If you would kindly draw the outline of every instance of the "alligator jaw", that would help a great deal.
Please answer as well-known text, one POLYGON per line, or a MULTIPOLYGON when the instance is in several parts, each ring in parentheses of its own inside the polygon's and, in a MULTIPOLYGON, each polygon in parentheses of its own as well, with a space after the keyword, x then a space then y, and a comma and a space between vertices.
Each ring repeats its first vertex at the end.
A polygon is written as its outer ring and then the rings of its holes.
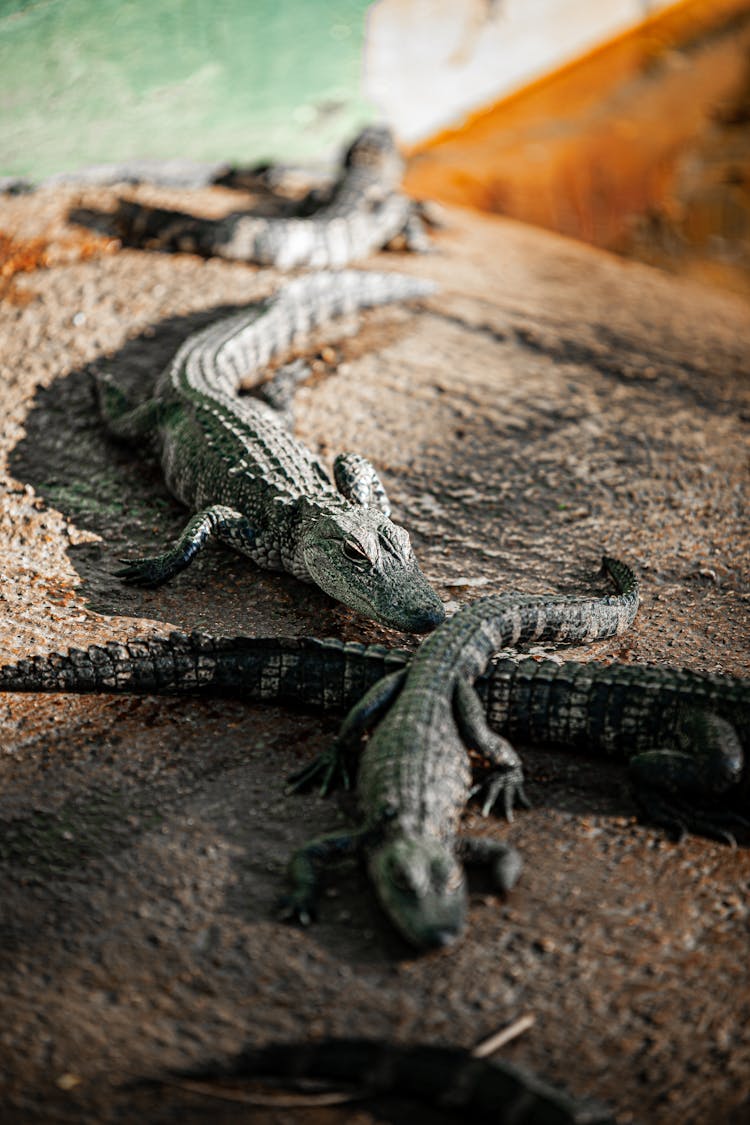
POLYGON ((402 586, 391 587, 385 591, 386 595, 378 591, 381 596, 363 612, 385 626, 406 632, 419 633, 429 633, 445 620, 445 610, 442 602, 430 585, 415 562, 413 569, 408 571, 402 586), (392 593, 392 600, 387 597, 387 593, 392 593))
MULTIPOLYGON (((415 610, 408 618, 408 626, 400 625, 403 630, 416 633, 427 633, 433 630, 445 620, 445 611, 442 603, 438 598, 432 603, 419 610, 415 610)), ((390 623, 382 618, 382 624, 390 623)))
POLYGON ((424 633, 432 630, 446 618, 443 604, 420 569, 410 543, 408 533, 375 508, 348 504, 308 520, 302 543, 303 564, 309 578, 328 594, 357 612, 386 626, 406 632, 424 633))

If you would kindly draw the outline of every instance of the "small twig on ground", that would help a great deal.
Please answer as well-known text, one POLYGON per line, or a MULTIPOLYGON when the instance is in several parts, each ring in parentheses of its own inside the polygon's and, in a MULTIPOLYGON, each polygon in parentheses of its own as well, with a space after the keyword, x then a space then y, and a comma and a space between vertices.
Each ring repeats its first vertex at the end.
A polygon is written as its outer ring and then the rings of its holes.
POLYGON ((360 1090, 344 1091, 336 1090, 317 1093, 295 1094, 290 1093, 268 1094, 245 1091, 237 1088, 217 1086, 208 1082, 162 1077, 160 1082, 181 1090, 223 1100, 260 1107, 281 1108, 296 1108, 317 1107, 341 1104, 371 1096, 371 1091, 360 1090))
POLYGON ((483 1040, 472 1049, 471 1055, 476 1058, 487 1058, 511 1041, 530 1029, 535 1024, 535 1015, 527 1014, 518 1018, 495 1033, 483 1040))

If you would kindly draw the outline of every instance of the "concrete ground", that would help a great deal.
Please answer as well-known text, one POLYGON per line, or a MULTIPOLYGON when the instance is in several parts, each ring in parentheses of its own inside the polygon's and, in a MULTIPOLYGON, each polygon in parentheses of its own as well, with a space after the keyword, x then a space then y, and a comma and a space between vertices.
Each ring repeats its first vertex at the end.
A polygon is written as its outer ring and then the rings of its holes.
MULTIPOLYGON (((217 700, 3 696, 0 702, 0 990, 0 1116, 4 1122, 239 1122, 248 1106, 176 1089, 129 1090, 128 1079, 231 1054, 247 1043, 354 1035, 469 1046, 521 1015, 536 1023, 502 1053, 554 1083, 612 1105, 620 1122, 738 1124, 750 1115, 750 851, 694 837, 677 846, 654 828, 638 823, 622 765, 523 748, 533 808, 507 824, 467 812, 468 828, 516 843, 526 859, 523 880, 507 901, 475 884, 468 935, 459 947, 417 958, 381 918, 363 873, 352 865, 333 876, 316 926, 304 931, 276 922, 273 910, 291 848, 345 821, 347 804, 313 795, 285 797, 284 776, 327 744, 338 720, 217 700)), ((313 344, 315 377, 298 394, 298 434, 327 459, 348 447, 370 456, 379 467, 428 576, 450 606, 496 590, 588 592, 603 550, 636 564, 645 594, 633 633, 584 654, 747 674, 749 563, 747 532, 748 307, 739 301, 516 223, 451 211, 429 257, 383 256, 371 263, 436 279, 442 291, 421 306, 376 310, 313 344)), ((176 581, 158 591, 129 590, 111 575, 120 556, 156 549, 183 526, 186 514, 165 490, 157 466, 104 436, 92 396, 92 370, 108 369, 127 386, 147 386, 184 337, 218 312, 269 293, 281 280, 271 271, 190 256, 121 249, 111 237, 66 222, 71 209, 108 209, 115 201, 111 190, 61 187, 3 201, 0 416, 2 447, 0 634, 4 659, 174 628, 231 633, 328 635, 397 644, 416 643, 367 623, 290 577, 263 573, 229 551, 209 549, 176 581)), ((251 1110, 261 1123, 416 1121, 407 1103, 393 1099, 336 1108, 251 1110)), ((140 197, 215 213, 237 204, 223 188, 183 193, 141 188, 140 197)))

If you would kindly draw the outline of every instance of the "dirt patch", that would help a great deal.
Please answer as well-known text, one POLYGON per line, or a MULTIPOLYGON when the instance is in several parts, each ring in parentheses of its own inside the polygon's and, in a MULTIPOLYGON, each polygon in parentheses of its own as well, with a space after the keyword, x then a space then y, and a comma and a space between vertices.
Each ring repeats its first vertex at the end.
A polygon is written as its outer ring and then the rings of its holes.
MULTIPOLYGON (((458 949, 415 958, 381 919, 363 873, 352 867, 333 877, 317 925, 304 932, 274 921, 288 852, 306 838, 346 823, 347 805, 314 796, 286 797, 283 777, 330 740, 337 719, 207 700, 46 697, 1 697, 0 822, 3 1121, 237 1121, 248 1110, 177 1090, 137 1091, 121 1085, 132 1077, 235 1052, 243 1043, 349 1034, 469 1046, 522 1013, 534 1013, 537 1023, 504 1054, 575 1093, 608 1101, 621 1122, 741 1122, 750 1099, 750 983, 746 966, 750 853, 698 838, 677 846, 637 821, 621 765, 529 749, 523 751, 534 807, 509 826, 467 813, 468 829, 514 840, 527 860, 522 882, 507 902, 476 884, 468 936, 458 949)), ((331 332, 318 376, 297 397, 298 434, 327 457, 354 448, 376 462, 428 575, 450 604, 502 589, 588 591, 602 551, 620 554, 641 570, 645 595, 635 629, 615 645, 586 651, 737 674, 747 672, 747 306, 734 300, 521 225, 453 212, 432 256, 379 256, 376 264, 436 279, 442 292, 418 308, 380 309, 362 318, 360 334, 331 332)), ((108 441, 96 416, 91 374, 103 366, 135 390, 151 381, 185 336, 222 311, 268 294, 280 279, 271 271, 189 256, 125 251, 58 263, 15 279, 31 299, 0 307, 2 450, 0 629, 6 658, 174 628, 265 634, 309 633, 402 644, 415 642, 367 623, 292 578, 259 572, 239 556, 216 548, 158 592, 127 589, 111 577, 118 558, 166 542, 186 521, 152 462, 108 441)), ((6 201, 4 225, 16 237, 73 237, 64 219, 72 208, 107 209, 108 190, 60 188, 6 201)), ((252 1111, 259 1122, 400 1121, 413 1110, 398 1102, 352 1108, 252 1111)), ((191 192, 170 193, 175 205, 191 210, 191 192)))

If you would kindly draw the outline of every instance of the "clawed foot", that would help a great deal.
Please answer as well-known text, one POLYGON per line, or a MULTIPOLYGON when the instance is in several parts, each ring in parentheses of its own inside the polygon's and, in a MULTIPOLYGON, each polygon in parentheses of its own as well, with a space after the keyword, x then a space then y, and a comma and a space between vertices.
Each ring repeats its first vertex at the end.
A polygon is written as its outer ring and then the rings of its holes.
POLYGON ((304 893, 289 893, 279 900, 277 911, 277 916, 280 921, 307 926, 317 919, 317 905, 315 899, 304 893))
POLYGON ((732 829, 750 829, 750 821, 738 813, 726 810, 701 808, 675 796, 666 797, 652 790, 637 790, 635 796, 645 819, 663 828, 670 833, 676 842, 680 842, 690 833, 716 839, 734 848, 738 845, 732 829))
POLYGON ((118 560, 125 565, 113 574, 128 584, 147 587, 155 587, 164 583, 185 568, 187 564, 183 553, 170 551, 161 555, 150 557, 144 557, 131 560, 123 559, 118 560))
POLYGON ((339 744, 335 743, 307 765, 287 777, 287 793, 298 793, 307 791, 320 781, 320 796, 325 796, 340 785, 347 790, 351 788, 351 779, 346 763, 346 756, 339 744))
POLYGON ((524 779, 521 765, 516 765, 509 768, 505 767, 494 771, 485 779, 473 787, 470 792, 470 797, 484 791, 485 795, 481 810, 482 816, 487 816, 501 797, 503 810, 507 822, 513 822, 513 809, 516 804, 525 808, 531 808, 531 803, 525 793, 523 783, 524 779))

